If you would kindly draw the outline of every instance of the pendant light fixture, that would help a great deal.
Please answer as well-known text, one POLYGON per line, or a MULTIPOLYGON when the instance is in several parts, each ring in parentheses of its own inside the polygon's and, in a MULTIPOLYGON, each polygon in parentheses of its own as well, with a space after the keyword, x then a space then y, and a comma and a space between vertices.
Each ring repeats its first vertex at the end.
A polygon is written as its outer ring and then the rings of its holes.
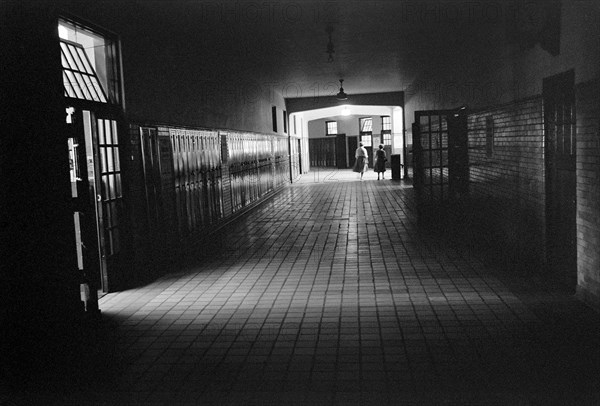
POLYGON ((337 100, 347 100, 348 97, 346 93, 345 93, 342 85, 344 80, 342 79, 340 79, 340 89, 337 95, 336 96, 337 100))

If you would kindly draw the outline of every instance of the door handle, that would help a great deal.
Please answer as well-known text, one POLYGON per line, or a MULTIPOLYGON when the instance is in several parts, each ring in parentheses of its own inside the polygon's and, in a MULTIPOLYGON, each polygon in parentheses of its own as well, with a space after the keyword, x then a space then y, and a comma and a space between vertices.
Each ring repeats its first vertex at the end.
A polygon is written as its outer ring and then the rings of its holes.
POLYGON ((97 195, 96 197, 98 202, 101 202, 102 200, 102 196, 101 195, 97 195))

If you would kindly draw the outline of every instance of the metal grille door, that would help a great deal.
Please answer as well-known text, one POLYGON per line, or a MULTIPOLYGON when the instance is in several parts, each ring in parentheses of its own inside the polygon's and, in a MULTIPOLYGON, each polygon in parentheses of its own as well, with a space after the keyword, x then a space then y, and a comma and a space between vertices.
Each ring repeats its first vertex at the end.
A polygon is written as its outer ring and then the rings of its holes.
POLYGON ((464 109, 452 110, 422 111, 415 112, 415 120, 413 127, 414 181, 419 207, 434 206, 458 199, 468 192, 468 150, 466 120, 466 114, 464 109))

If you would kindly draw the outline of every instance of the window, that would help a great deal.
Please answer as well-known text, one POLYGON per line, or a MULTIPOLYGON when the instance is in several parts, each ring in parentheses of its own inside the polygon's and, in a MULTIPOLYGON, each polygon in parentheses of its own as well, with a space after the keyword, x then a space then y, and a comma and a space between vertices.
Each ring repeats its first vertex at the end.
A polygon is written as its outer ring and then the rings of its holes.
POLYGON ((370 134, 366 134, 368 135, 361 135, 360 137, 360 141, 363 145, 365 147, 371 147, 372 145, 372 135, 370 134))
POLYGON ((494 123, 493 118, 492 116, 488 116, 487 118, 486 116, 486 157, 490 158, 493 157, 494 149, 494 123))
POLYGON ((118 39, 82 27, 71 21, 60 19, 58 25, 58 32, 60 40, 64 87, 66 97, 106 103, 120 104, 122 100, 121 87, 121 79, 118 44, 118 39))
POLYGON ((381 116, 382 122, 382 140, 384 145, 391 145, 391 117, 389 116, 381 116))
POLYGON ((373 118, 370 117, 366 118, 359 118, 359 128, 361 133, 368 132, 372 132, 372 119, 373 118))
POLYGON ((386 145, 391 145, 391 133, 383 133, 383 144, 386 145))
POLYGON ((326 121, 326 135, 337 135, 337 121, 326 121))
POLYGON ((391 133, 391 117, 389 116, 381 116, 382 120, 382 131, 390 131, 391 133))
POLYGON ((359 118, 360 141, 362 142, 365 147, 372 147, 372 117, 367 117, 365 118, 359 118))
POLYGON ((98 77, 81 45, 67 42, 61 41, 61 56, 63 71, 63 79, 66 98, 67 97, 106 103, 107 99, 105 93, 100 84, 98 77))

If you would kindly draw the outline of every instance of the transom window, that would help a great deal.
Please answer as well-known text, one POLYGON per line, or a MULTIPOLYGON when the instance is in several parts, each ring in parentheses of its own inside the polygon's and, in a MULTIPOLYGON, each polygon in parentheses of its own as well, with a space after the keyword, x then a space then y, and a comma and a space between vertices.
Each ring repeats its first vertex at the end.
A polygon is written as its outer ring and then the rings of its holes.
POLYGON ((361 133, 368 132, 372 132, 372 119, 371 117, 367 117, 365 118, 359 118, 359 125, 360 131, 361 133))
POLYGON ((383 116, 381 117, 382 121, 382 131, 391 131, 391 117, 389 116, 383 116))
POLYGON ((100 85, 98 78, 95 71, 92 67, 83 47, 79 44, 63 41, 61 41, 61 56, 63 71, 63 79, 65 92, 65 96, 80 99, 106 103, 107 101, 104 91, 100 85))
POLYGON ((102 35, 65 19, 60 19, 58 23, 58 32, 60 40, 64 87, 66 97, 106 103, 120 104, 122 101, 120 64, 118 58, 118 40, 108 35, 102 35))
POLYGON ((391 117, 389 116, 381 116, 382 122, 382 140, 384 145, 391 145, 391 117))
POLYGON ((338 133, 337 125, 337 121, 326 121, 326 135, 337 135, 338 133))

